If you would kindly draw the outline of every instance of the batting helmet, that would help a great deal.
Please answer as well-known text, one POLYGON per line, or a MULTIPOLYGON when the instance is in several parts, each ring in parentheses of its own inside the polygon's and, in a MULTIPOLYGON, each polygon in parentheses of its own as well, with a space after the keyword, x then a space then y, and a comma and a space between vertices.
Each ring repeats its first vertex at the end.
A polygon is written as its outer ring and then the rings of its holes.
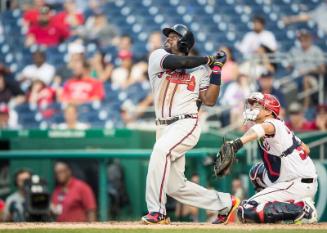
POLYGON ((188 54, 190 50, 193 46, 195 41, 194 40, 194 36, 192 32, 188 29, 188 27, 182 24, 177 24, 169 28, 164 28, 162 31, 163 35, 164 34, 167 38, 172 31, 180 36, 180 38, 178 42, 178 47, 179 51, 184 53, 187 54, 188 54))

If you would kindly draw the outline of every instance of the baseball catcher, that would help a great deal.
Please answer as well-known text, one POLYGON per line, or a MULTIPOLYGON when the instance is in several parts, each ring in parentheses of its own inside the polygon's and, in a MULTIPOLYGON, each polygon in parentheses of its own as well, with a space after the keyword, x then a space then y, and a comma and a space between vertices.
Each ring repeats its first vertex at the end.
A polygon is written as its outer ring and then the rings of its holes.
POLYGON ((317 213, 313 202, 315 194, 317 190, 317 176, 315 167, 309 155, 309 149, 278 117, 280 109, 280 104, 276 97, 272 95, 255 92, 246 100, 246 107, 243 114, 246 121, 250 121, 255 123, 243 136, 232 141, 224 142, 218 154, 214 168, 215 174, 219 177, 228 174, 235 159, 235 155, 238 150, 242 148, 244 144, 257 140, 259 146, 262 162, 256 164, 251 168, 249 176, 257 192, 256 194, 240 204, 237 210, 237 215, 241 222, 246 223, 270 223, 285 222, 317 223, 317 213))

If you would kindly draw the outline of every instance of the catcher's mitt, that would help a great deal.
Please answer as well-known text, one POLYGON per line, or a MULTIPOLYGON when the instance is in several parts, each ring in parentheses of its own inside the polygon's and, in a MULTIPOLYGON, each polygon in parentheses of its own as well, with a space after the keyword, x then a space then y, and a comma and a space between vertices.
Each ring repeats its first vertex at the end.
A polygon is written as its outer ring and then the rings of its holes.
POLYGON ((217 177, 221 177, 227 175, 230 171, 232 166, 236 159, 236 155, 235 157, 236 152, 232 142, 224 142, 220 149, 220 151, 218 152, 214 166, 214 172, 217 177))

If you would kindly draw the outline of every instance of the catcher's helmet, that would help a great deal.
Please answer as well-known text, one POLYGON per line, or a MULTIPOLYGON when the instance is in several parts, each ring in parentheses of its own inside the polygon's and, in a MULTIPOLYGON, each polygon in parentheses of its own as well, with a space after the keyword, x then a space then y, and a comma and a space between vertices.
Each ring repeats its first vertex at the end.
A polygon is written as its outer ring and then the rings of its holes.
POLYGON ((169 35, 169 33, 173 32, 179 35, 180 37, 179 41, 178 42, 178 47, 179 51, 184 52, 182 53, 188 54, 190 50, 193 46, 195 41, 194 42, 194 37, 192 32, 188 29, 188 27, 182 24, 177 24, 169 28, 164 28, 162 31, 162 32, 167 38, 169 35))
POLYGON ((281 106, 279 101, 278 100, 274 95, 268 94, 263 94, 259 92, 255 92, 254 94, 253 92, 247 100, 248 103, 252 105, 254 102, 258 103, 266 109, 270 110, 276 116, 274 117, 278 117, 280 110, 281 106))

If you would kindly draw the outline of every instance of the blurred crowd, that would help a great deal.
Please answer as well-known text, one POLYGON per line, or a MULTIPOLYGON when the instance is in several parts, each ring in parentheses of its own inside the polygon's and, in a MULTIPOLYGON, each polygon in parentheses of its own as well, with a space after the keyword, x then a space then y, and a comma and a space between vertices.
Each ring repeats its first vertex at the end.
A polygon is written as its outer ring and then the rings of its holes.
MULTIPOLYGON (((77 0, 36 0, 32 1, 11 1, 8 12, 19 8, 23 10, 21 17, 24 47, 29 64, 15 71, 0 63, 0 128, 28 128, 79 129, 129 126, 146 116, 151 109, 152 99, 147 74, 147 58, 150 52, 160 47, 163 39, 159 28, 147 38, 146 51, 142 54, 135 48, 131 35, 121 33, 119 25, 112 24, 109 17, 103 10, 106 1, 100 0, 81 1, 77 0)), ((222 89, 216 109, 222 106, 227 108, 219 118, 223 127, 232 124, 234 129, 242 129, 242 110, 245 99, 250 92, 256 90, 278 96, 282 106, 281 118, 285 119, 289 127, 297 131, 320 130, 327 130, 327 115, 326 92, 321 99, 317 91, 320 85, 326 90, 327 82, 321 83, 321 79, 326 80, 326 57, 322 49, 315 43, 315 39, 311 32, 305 29, 299 30, 294 42, 294 47, 287 51, 281 51, 273 31, 265 29, 267 19, 260 16, 254 16, 252 20, 252 30, 245 33, 243 37, 234 47, 222 46, 224 42, 217 42, 217 48, 227 52, 228 60, 222 71, 222 89), (280 78, 287 75, 293 77, 287 86, 279 85, 280 78), (298 93, 307 93, 300 98, 298 93)), ((316 10, 305 16, 289 16, 284 19, 285 25, 312 19, 317 20, 318 27, 324 27, 322 9, 327 8, 327 2, 323 1, 316 10)), ((195 48, 191 55, 198 55, 199 51, 195 48)))

